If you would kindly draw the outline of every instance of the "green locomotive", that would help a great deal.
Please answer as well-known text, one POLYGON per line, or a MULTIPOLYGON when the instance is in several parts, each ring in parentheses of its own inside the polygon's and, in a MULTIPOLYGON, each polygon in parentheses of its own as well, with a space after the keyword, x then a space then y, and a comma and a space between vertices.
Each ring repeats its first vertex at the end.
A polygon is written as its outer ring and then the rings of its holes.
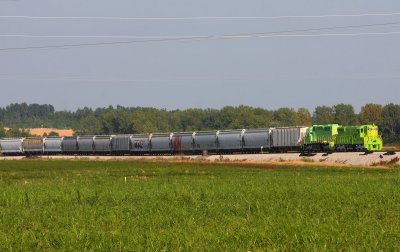
POLYGON ((383 141, 381 136, 379 134, 377 125, 362 125, 360 126, 342 126, 338 128, 338 135, 336 139, 336 145, 335 147, 336 151, 381 151, 383 146, 383 141))
POLYGON ((338 128, 341 127, 337 124, 330 124, 326 125, 315 125, 309 128, 308 129, 306 136, 304 140, 303 150, 308 152, 329 151, 334 151, 335 147, 336 138, 338 134, 338 128))
POLYGON ((309 128, 306 136, 304 140, 303 149, 304 152, 316 152, 323 151, 327 152, 336 151, 342 152, 347 151, 365 151, 370 152, 377 151, 381 151, 383 147, 383 140, 379 133, 377 125, 346 126, 342 126, 337 124, 329 124, 327 125, 315 125, 309 128))

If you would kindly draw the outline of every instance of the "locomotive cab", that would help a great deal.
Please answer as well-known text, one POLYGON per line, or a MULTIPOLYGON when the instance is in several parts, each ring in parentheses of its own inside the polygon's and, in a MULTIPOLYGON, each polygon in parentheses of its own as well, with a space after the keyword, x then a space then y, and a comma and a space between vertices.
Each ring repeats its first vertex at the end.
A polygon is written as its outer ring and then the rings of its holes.
POLYGON ((362 129, 364 129, 364 144, 365 148, 369 151, 378 151, 382 150, 383 142, 381 135, 379 134, 378 127, 375 125, 364 125, 363 124, 362 129))

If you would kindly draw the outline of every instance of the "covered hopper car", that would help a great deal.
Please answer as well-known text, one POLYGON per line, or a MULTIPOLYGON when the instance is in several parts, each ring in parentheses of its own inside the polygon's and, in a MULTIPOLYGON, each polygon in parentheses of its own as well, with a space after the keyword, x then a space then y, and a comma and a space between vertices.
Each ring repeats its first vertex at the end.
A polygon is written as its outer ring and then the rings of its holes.
POLYGON ((34 138, 24 138, 22 142, 22 145, 24 154, 29 155, 33 155, 42 154, 44 150, 43 147, 43 138, 36 137, 34 138))
POLYGON ((8 139, 0 139, 0 152, 4 155, 23 155, 24 153, 22 144, 23 142, 23 138, 10 138, 8 139))
POLYGON ((43 148, 44 154, 48 155, 52 155, 61 154, 63 150, 62 149, 63 137, 47 137, 43 139, 43 148))

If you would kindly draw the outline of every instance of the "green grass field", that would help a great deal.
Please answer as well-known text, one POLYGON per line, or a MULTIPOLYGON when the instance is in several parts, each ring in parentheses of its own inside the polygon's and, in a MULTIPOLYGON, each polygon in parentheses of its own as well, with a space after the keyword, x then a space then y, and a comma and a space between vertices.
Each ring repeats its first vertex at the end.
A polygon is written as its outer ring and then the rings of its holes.
POLYGON ((183 250, 255 251, 262 250, 293 251, 345 250, 390 251, 400 250, 400 169, 343 168, 313 167, 280 167, 276 169, 265 169, 218 164, 180 164, 144 162, 56 161, 25 160, 21 161, 0 161, 0 250, 42 251, 47 250, 102 250, 166 250, 170 251, 183 250))

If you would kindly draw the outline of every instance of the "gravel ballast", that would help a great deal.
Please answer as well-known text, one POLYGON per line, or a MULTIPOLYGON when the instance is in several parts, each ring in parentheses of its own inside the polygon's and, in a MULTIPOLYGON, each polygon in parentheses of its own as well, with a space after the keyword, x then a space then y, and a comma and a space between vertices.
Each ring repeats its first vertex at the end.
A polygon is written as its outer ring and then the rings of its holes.
MULTIPOLYGON (((318 153, 313 156, 302 156, 298 153, 261 154, 240 154, 220 155, 198 156, 189 155, 183 156, 172 156, 168 155, 160 156, 42 156, 39 158, 50 159, 78 159, 101 160, 105 161, 110 160, 164 160, 168 161, 181 160, 189 161, 230 162, 258 163, 279 162, 283 163, 292 162, 302 162, 306 163, 309 162, 346 165, 361 166, 372 166, 381 163, 393 161, 396 157, 400 160, 400 153, 396 153, 395 155, 387 155, 383 152, 378 152, 366 155, 363 153, 351 152, 353 153, 334 153, 327 155, 322 153, 318 153)), ((20 156, 16 157, 1 157, 1 160, 15 160, 24 159, 25 157, 20 156)), ((400 164, 399 161, 394 163, 400 164)))

